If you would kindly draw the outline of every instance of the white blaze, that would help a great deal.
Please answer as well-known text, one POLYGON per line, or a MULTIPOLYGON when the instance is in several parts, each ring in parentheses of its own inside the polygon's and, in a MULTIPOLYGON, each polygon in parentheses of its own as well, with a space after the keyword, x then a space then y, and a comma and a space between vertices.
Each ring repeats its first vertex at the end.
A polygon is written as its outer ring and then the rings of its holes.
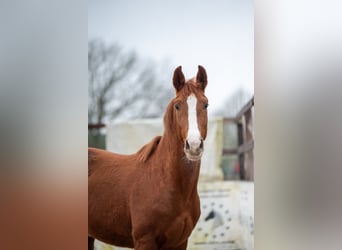
POLYGON ((197 99, 194 94, 187 97, 188 111, 188 132, 187 139, 190 146, 196 148, 200 146, 201 140, 200 132, 199 131, 197 121, 197 99))

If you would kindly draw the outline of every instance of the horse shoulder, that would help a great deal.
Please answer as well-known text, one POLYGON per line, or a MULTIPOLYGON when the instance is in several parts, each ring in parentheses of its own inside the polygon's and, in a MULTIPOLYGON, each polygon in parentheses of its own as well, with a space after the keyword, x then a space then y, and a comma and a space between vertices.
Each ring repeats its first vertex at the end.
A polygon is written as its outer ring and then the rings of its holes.
POLYGON ((142 147, 137 153, 138 159, 143 163, 145 163, 152 155, 155 151, 161 139, 161 136, 156 136, 152 141, 142 147))

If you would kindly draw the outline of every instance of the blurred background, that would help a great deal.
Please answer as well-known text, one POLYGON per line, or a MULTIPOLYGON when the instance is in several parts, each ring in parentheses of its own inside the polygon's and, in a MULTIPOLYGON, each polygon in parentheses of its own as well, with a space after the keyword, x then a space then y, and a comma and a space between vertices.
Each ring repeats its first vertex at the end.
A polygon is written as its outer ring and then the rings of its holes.
MULTIPOLYGON (((89 78, 88 58, 89 42, 95 40, 109 46, 115 44, 127 52, 134 52, 139 59, 153 62, 156 68, 169 68, 158 75, 169 80, 165 86, 172 92, 170 77, 175 66, 182 65, 187 78, 194 76, 198 63, 207 67, 209 78, 207 93, 210 100, 209 115, 213 115, 223 102, 217 105, 211 91, 221 90, 218 95, 231 100, 230 89, 234 89, 234 84, 246 84, 243 80, 224 81, 223 73, 235 74, 239 72, 233 66, 246 58, 242 51, 227 42, 239 40, 240 46, 253 41, 241 39, 245 27, 242 19, 254 20, 243 12, 244 8, 236 9, 227 5, 244 6, 245 1, 209 1, 204 13, 197 9, 203 1, 163 2, 172 11, 171 18, 164 18, 166 12, 156 12, 159 3, 155 1, 149 11, 144 8, 135 8, 139 3, 131 2, 129 11, 121 8, 113 0, 107 11, 116 15, 98 14, 101 25, 93 25, 94 15, 102 5, 108 6, 108 1, 45 1, 29 0, 25 1, 1 1, 0 6, 0 117, 1 202, 0 211, 2 249, 31 249, 87 249, 87 137, 89 78), (149 38, 161 39, 171 52, 170 40, 176 45, 191 40, 191 45, 181 51, 178 47, 166 56, 162 52, 155 60, 151 54, 159 48, 152 42, 156 49, 138 49, 139 42, 149 38), (131 44, 121 40, 122 34, 114 39, 102 37, 103 29, 110 27, 113 35, 126 27, 123 22, 110 22, 109 18, 127 16, 136 23, 137 29, 126 29, 127 33, 138 35, 137 39, 128 39, 131 44), (162 29, 159 33, 152 31, 144 35, 139 33, 143 28, 138 25, 146 19, 153 20, 154 25, 168 21, 181 30, 186 30, 185 35, 162 29), (191 50, 201 51, 195 46, 202 41, 212 45, 213 52, 210 58, 224 58, 224 62, 212 68, 210 60, 199 60, 204 53, 186 54, 191 50), (237 33, 231 36, 226 35, 230 27, 238 26, 237 33), (223 47, 232 49, 230 55, 221 53, 223 47), (215 78, 220 79, 220 86, 212 88, 215 78), (235 18, 229 22, 222 22, 228 17, 240 18, 240 24, 235 18), (183 59, 171 59, 180 51, 183 59), (216 26, 197 25, 216 21, 216 26), (219 36, 214 36, 215 27, 220 27, 219 36), (186 64, 186 59, 195 59, 190 64, 186 64), (235 52, 242 56, 233 56, 235 52), (194 15, 198 18, 188 18, 194 15)), ((340 113, 341 88, 342 40, 341 2, 334 0, 319 1, 299 0, 274 1, 254 0, 255 64, 255 96, 257 103, 255 119, 255 214, 256 235, 255 249, 269 250, 308 249, 341 249, 342 242, 341 151, 341 134, 342 121, 340 113)), ((245 68, 246 75, 252 77, 245 68)), ((133 115, 124 119, 134 119, 133 115)), ((146 7, 149 2, 142 1, 146 7)))
POLYGON ((90 96, 89 109, 89 120, 93 122, 106 121, 114 119, 123 119, 160 116, 164 105, 173 94, 171 83, 172 74, 175 67, 181 64, 184 74, 189 78, 195 76, 198 64, 204 65, 208 72, 210 85, 206 90, 210 103, 211 115, 235 115, 244 102, 253 95, 254 87, 253 83, 254 57, 253 2, 248 0, 242 1, 230 1, 218 0, 213 4, 208 1, 144 1, 88 1, 88 28, 89 92, 90 96), (96 109, 94 92, 104 87, 108 83, 104 99, 111 103, 105 105, 103 117, 93 117, 96 109), (154 92, 155 103, 160 105, 160 109, 147 109, 144 100, 149 99, 150 92, 154 92), (117 94, 128 89, 132 92, 138 92, 141 88, 145 92, 135 99, 126 92, 122 95, 117 94), (132 106, 129 111, 119 109, 118 104, 119 100, 123 103, 127 102, 132 106), (227 103, 231 98, 236 98, 231 103, 227 103), (137 101, 133 103, 132 99, 137 101))

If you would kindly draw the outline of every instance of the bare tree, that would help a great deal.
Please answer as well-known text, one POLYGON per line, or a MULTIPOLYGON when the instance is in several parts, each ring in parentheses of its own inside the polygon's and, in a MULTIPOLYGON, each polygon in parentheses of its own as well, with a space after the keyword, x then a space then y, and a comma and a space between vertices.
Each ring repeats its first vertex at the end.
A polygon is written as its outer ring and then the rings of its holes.
POLYGON ((88 75, 89 87, 88 120, 89 123, 103 123, 111 120, 120 119, 127 119, 147 117, 160 117, 172 92, 167 83, 158 77, 155 65, 141 62, 134 52, 126 52, 116 44, 107 46, 102 42, 98 40, 93 40, 88 43, 88 75))
POLYGON ((241 88, 239 88, 228 98, 226 100, 222 106, 215 113, 215 115, 217 115, 225 117, 235 117, 241 109, 250 99, 253 95, 253 94, 248 92, 241 88))

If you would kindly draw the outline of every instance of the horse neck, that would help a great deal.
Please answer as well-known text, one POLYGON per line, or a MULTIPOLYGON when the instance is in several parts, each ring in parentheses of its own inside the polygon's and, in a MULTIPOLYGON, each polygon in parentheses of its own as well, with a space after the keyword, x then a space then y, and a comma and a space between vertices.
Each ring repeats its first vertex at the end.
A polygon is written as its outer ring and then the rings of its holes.
MULTIPOLYGON (((191 161, 186 158, 184 151, 184 143, 177 133, 176 128, 175 119, 170 119, 171 114, 166 114, 165 117, 169 116, 169 119, 164 120, 164 133, 160 142, 159 147, 161 151, 166 155, 164 167, 164 171, 167 171, 170 175, 175 188, 180 188, 186 199, 189 199, 192 194, 197 191, 197 184, 199 176, 200 166, 200 161, 191 161)), ((172 112, 172 110, 168 109, 167 112, 172 112)))

